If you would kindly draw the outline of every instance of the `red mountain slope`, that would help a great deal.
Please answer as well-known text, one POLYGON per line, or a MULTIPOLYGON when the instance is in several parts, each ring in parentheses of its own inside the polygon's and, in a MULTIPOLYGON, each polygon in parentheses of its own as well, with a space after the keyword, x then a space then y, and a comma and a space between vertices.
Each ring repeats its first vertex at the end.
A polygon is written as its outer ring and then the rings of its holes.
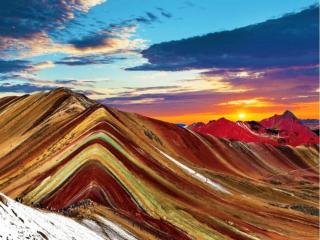
POLYGON ((260 122, 251 121, 247 122, 240 122, 242 121, 235 122, 222 118, 218 120, 211 121, 207 124, 199 123, 191 124, 188 128, 196 132, 204 134, 209 134, 218 137, 225 138, 231 140, 235 140, 247 142, 254 142, 269 143, 275 145, 290 145, 294 146, 306 144, 308 145, 319 143, 319 138, 315 133, 305 126, 295 117, 293 113, 287 111, 280 115, 275 115, 272 117, 265 119, 260 122))
POLYGON ((253 131, 251 131, 249 127, 246 127, 246 125, 240 122, 233 122, 224 118, 220 119, 215 121, 211 121, 207 124, 195 124, 190 128, 193 130, 200 133, 206 134, 210 134, 214 136, 219 137, 226 138, 232 140, 236 140, 248 142, 260 142, 269 143, 273 141, 267 137, 262 136, 258 134, 253 131))
POLYGON ((305 144, 315 144, 319 143, 319 137, 307 127, 303 125, 300 121, 294 114, 289 111, 285 111, 282 115, 275 115, 270 118, 262 120, 260 123, 263 127, 277 131, 279 136, 284 139, 286 144, 295 146, 305 144))

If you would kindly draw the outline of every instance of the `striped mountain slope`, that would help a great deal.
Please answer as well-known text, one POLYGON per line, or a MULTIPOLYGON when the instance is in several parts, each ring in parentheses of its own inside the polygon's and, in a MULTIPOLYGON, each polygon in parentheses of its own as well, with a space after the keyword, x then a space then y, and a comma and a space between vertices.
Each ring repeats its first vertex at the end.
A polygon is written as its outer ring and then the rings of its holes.
POLYGON ((231 141, 197 133, 165 122, 103 106, 81 95, 65 89, 58 89, 50 92, 20 97, 10 97, 0 100, 0 192, 27 205, 59 212, 75 219, 101 236, 112 239, 295 239, 318 239, 319 224, 318 219, 318 161, 319 148, 315 145, 293 147, 231 141))

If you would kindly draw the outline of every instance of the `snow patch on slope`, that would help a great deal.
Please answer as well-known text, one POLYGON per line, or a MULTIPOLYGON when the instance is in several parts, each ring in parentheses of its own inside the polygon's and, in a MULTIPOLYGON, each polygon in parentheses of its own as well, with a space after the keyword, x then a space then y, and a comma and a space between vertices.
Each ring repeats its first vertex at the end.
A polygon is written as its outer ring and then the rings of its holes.
POLYGON ((93 231, 97 233, 101 236, 106 239, 117 240, 138 240, 133 234, 124 229, 119 225, 101 216, 98 216, 98 220, 99 224, 93 220, 85 219, 82 220, 82 224, 86 226, 92 230, 93 231))
POLYGON ((32 208, 19 203, 5 196, 4 194, 0 193, 0 239, 16 240, 29 239, 39 240, 42 239, 56 239, 89 240, 102 240, 102 238, 92 231, 71 219, 54 213, 47 212, 32 208))

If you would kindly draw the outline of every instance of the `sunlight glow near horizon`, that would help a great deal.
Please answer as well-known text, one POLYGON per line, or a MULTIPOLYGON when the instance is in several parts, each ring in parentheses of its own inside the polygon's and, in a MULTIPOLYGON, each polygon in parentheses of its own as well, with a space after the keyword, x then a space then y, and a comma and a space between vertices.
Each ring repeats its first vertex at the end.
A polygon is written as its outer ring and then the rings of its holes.
POLYGON ((238 115, 240 120, 244 120, 246 118, 246 114, 244 113, 239 113, 239 115, 238 115))
POLYGON ((284 16, 297 15, 317 2, 313 0, 263 0, 259 1, 251 0, 242 1, 234 0, 219 1, 215 0, 162 1, 150 0, 93 0, 91 5, 84 1, 77 1, 72 4, 67 1, 59 0, 61 9, 53 9, 48 1, 31 2, 27 9, 21 0, 12 4, 6 3, 0 17, 3 21, 0 33, 0 43, 5 43, 0 50, 0 97, 35 93, 61 87, 69 88, 112 107, 175 123, 206 122, 223 117, 233 120, 259 120, 282 112, 288 109, 301 118, 319 118, 319 87, 317 74, 319 64, 311 53, 316 52, 312 48, 314 39, 313 34, 304 34, 312 24, 301 22, 301 18, 282 23, 284 16), (285 47, 299 45, 292 43, 286 43, 299 38, 307 40, 297 50, 298 54, 285 47), (280 26, 266 30, 264 23, 271 19, 280 26), (222 41, 203 37, 219 32, 222 41), (143 54, 155 45, 160 48, 146 55, 143 54), (169 41, 174 41, 174 47, 165 48, 169 41), (247 35, 254 36, 255 41, 251 42, 247 35), (48 18, 41 17, 43 12, 48 13, 48 18), (188 44, 184 46, 183 39, 188 39, 188 44), (295 37, 285 38, 293 32, 295 37), (260 46, 270 47, 267 51, 260 46), (272 35, 281 37, 273 39, 272 35), (289 29, 283 29, 289 24, 289 29), (288 34, 280 34, 284 31, 288 34))

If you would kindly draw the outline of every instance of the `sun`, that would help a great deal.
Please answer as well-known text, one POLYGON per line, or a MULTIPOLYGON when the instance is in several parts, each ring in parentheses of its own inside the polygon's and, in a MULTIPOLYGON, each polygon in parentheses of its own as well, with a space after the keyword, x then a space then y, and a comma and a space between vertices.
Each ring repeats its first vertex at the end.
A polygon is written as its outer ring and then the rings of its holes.
POLYGON ((246 118, 246 114, 244 113, 239 113, 238 117, 241 119, 245 119, 246 118))

